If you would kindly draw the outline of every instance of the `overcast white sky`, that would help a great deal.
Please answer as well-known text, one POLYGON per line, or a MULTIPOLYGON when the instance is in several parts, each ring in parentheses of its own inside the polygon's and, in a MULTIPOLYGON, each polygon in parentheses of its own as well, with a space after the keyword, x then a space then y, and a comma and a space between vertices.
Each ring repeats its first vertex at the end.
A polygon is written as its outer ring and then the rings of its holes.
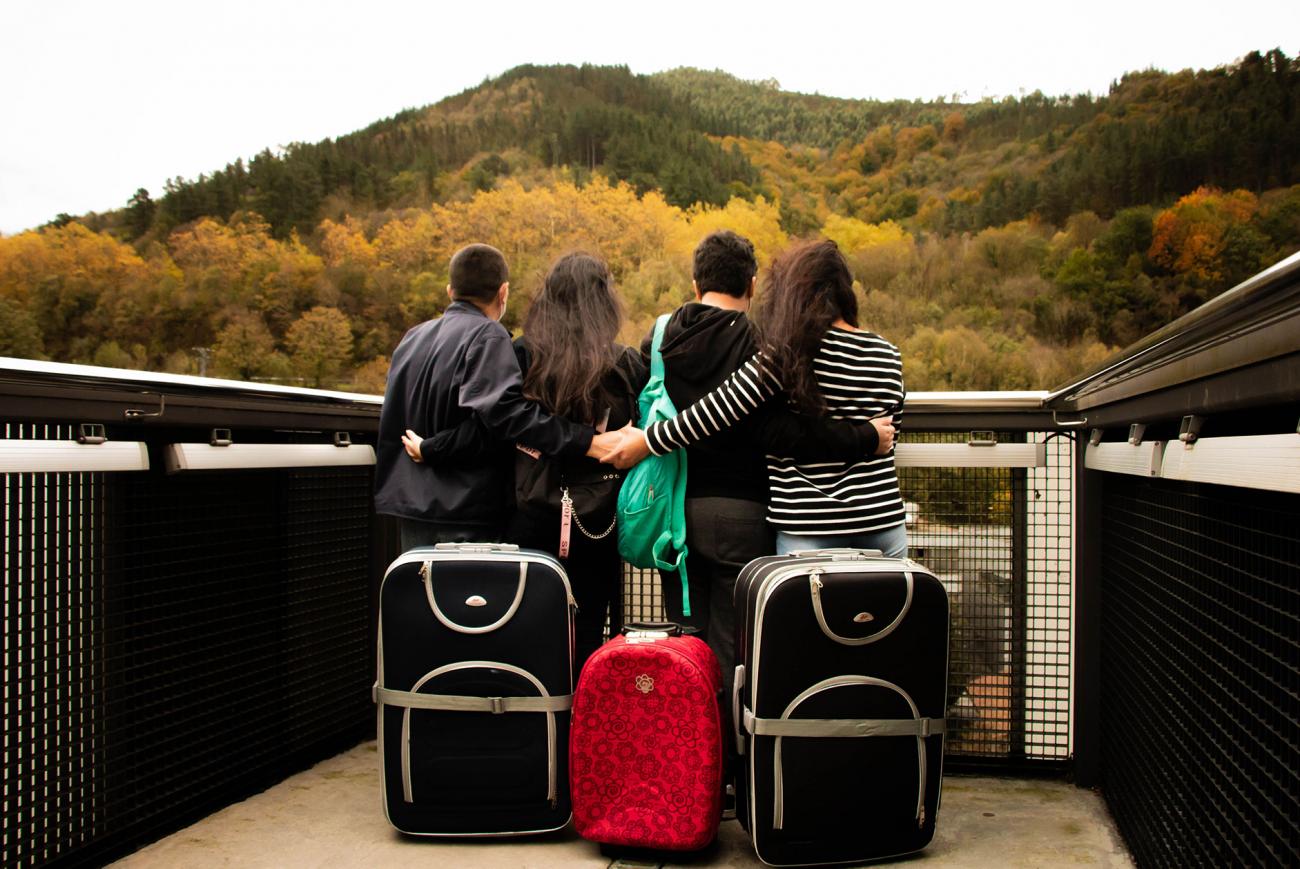
POLYGON ((522 63, 622 63, 643 74, 685 65, 722 69, 747 79, 777 78, 785 89, 868 98, 994 97, 1039 89, 1049 94, 1107 91, 1111 81, 1128 70, 1202 68, 1224 64, 1250 51, 1280 47, 1292 58, 1300 51, 1300 3, 1295 0, 1027 2, 817 2, 805 3, 617 2, 367 2, 246 0, 146 2, 76 2, 8 0, 0 8, 0 233, 11 233, 45 222, 56 214, 120 208, 141 185, 158 198, 167 177, 197 175, 268 147, 344 134, 407 107, 429 104, 522 63))

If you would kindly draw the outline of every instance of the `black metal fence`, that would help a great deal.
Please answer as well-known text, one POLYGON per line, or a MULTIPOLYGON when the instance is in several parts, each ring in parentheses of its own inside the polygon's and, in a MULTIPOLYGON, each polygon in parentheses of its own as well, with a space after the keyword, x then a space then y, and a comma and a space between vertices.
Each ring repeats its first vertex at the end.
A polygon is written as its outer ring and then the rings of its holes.
MULTIPOLYGON (((168 444, 209 441, 216 426, 232 428, 236 443, 328 443, 333 431, 347 430, 356 444, 373 443, 377 403, 302 391, 241 389, 184 378, 160 381, 50 365, 51 373, 0 371, 0 435, 6 441, 73 441, 82 422, 104 423, 109 441, 144 441, 151 461, 147 472, 4 473, 5 677, 3 848, 5 866, 98 863, 150 841, 373 734, 373 611, 376 582, 397 547, 391 523, 373 516, 370 468, 164 472, 168 444), (126 422, 123 408, 164 415, 126 422)), ((1070 441, 1041 432, 1041 420, 1013 412, 999 415, 1004 440, 1048 440, 1049 465, 1031 468, 907 468, 900 472, 906 497, 918 505, 912 524, 915 555, 933 562, 959 603, 961 629, 954 635, 951 706, 959 720, 950 760, 980 761, 1004 772, 1029 764, 1049 765, 1068 756, 1069 545, 1070 441)), ((927 417, 934 435, 908 434, 915 441, 964 442, 989 419, 951 413, 939 401, 927 417)), ((624 601, 630 616, 650 616, 658 607, 658 582, 630 571, 624 601)))
MULTIPOLYGON (((1016 431, 987 432, 999 443, 1043 443, 1044 463, 1039 466, 928 467, 903 464, 899 469, 900 488, 908 507, 909 555, 934 571, 949 591, 950 611, 947 770, 992 772, 1063 771, 1071 750, 1071 731, 1073 435, 1067 432, 1016 431)), ((665 617, 656 573, 627 567, 625 571, 624 606, 629 618, 655 620, 665 617)), ((910 425, 902 440, 908 444, 968 444, 971 431, 914 431, 910 425)), ((1014 414, 1002 413, 1001 424, 1014 420, 1014 414)), ((950 426, 961 424, 960 414, 952 414, 950 426)))
POLYGON ((1106 480, 1102 541, 1102 602, 1101 722, 1103 789, 1123 834, 1141 865, 1294 865, 1300 852, 1300 747, 1295 740, 1300 706, 1300 496, 1130 477, 1106 480))
MULTIPOLYGON (((47 418, 106 423, 108 440, 147 443, 150 471, 5 473, 2 477, 4 596, 4 732, 3 865, 96 864, 172 831, 372 735, 375 715, 367 693, 374 673, 371 604, 376 549, 384 546, 384 528, 373 518, 370 468, 315 468, 164 473, 164 449, 172 442, 208 442, 213 427, 268 413, 278 427, 236 426, 234 436, 247 442, 328 441, 332 430, 308 427, 365 419, 364 407, 336 420, 313 418, 308 397, 296 413, 266 409, 266 397, 190 396, 193 405, 209 401, 210 426, 131 425, 117 413, 95 413, 102 390, 115 386, 80 384, 76 404, 45 399, 47 418)), ((8 447, 75 440, 77 424, 0 419, 0 435, 8 447)), ((351 428, 354 442, 368 439, 365 429, 351 428)), ((0 392, 22 391, 11 381, 0 392)))
POLYGON ((1075 773, 1081 784, 1099 786, 1136 861, 1143 866, 1300 865, 1300 426, 1300 257, 1299 253, 1142 341, 1097 371, 1048 399, 1058 411, 1088 419, 1077 521, 1077 632, 1075 773))

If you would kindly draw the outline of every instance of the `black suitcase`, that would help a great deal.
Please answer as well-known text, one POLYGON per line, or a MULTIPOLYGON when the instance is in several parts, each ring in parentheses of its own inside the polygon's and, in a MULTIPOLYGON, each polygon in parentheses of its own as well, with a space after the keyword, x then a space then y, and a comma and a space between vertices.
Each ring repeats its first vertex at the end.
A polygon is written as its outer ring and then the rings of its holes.
POLYGON ((572 687, 573 617, 574 602, 564 568, 550 555, 501 544, 442 544, 408 550, 391 564, 380 587, 377 666, 378 742, 383 800, 388 821, 405 834, 446 836, 494 836, 546 832, 564 827, 570 819, 567 764, 572 687))
POLYGON ((735 587, 737 668, 732 702, 741 764, 737 772, 738 813, 762 861, 776 866, 863 861, 901 855, 923 849, 933 837, 941 787, 947 671, 948 601, 943 584, 919 563, 860 550, 824 550, 755 559, 742 570, 735 587))

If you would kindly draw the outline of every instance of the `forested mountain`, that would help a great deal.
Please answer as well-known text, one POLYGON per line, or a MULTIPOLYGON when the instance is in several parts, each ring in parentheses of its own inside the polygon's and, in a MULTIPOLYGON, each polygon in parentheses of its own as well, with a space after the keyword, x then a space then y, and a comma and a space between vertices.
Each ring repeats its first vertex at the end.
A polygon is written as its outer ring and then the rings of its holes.
POLYGON ((212 374, 380 389, 387 356, 406 326, 442 309, 448 255, 460 244, 486 239, 510 256, 515 302, 506 324, 520 323, 530 293, 553 255, 578 246, 609 258, 629 307, 628 341, 689 292, 689 251, 706 231, 727 225, 754 238, 763 263, 795 237, 821 234, 836 240, 849 257, 861 286, 865 323, 902 345, 911 388, 1045 388, 1300 247, 1300 63, 1275 50, 1208 71, 1126 73, 1102 96, 1029 96, 975 102, 850 100, 782 91, 775 82, 745 82, 721 72, 681 69, 644 77, 621 67, 519 67, 432 106, 406 111, 343 137, 256 155, 194 179, 173 179, 156 200, 143 188, 117 213, 60 218, 43 229, 0 239, 0 354, 194 372, 197 347, 212 347, 212 374))

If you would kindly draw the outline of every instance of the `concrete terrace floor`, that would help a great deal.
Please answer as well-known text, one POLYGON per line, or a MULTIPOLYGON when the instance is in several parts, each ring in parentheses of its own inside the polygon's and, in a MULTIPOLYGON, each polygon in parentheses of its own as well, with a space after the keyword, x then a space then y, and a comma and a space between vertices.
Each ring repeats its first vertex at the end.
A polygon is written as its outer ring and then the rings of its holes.
MULTIPOLYGON (((402 866, 473 867, 477 869, 547 869, 551 867, 609 867, 613 861, 601 855, 597 845, 582 840, 570 829, 541 838, 471 842, 410 839, 397 834, 386 821, 380 805, 376 745, 371 741, 330 759, 259 794, 223 810, 112 865, 128 869, 156 867, 398 867, 402 866)), ((951 776, 946 777, 936 838, 922 854, 899 861, 938 867, 1051 867, 1067 865, 1129 867, 1133 865, 1099 796, 1057 781, 951 776)), ((723 821, 716 852, 689 865, 717 867, 761 867, 739 823, 723 821)), ((620 862, 615 865, 651 867, 664 864, 620 862)))

